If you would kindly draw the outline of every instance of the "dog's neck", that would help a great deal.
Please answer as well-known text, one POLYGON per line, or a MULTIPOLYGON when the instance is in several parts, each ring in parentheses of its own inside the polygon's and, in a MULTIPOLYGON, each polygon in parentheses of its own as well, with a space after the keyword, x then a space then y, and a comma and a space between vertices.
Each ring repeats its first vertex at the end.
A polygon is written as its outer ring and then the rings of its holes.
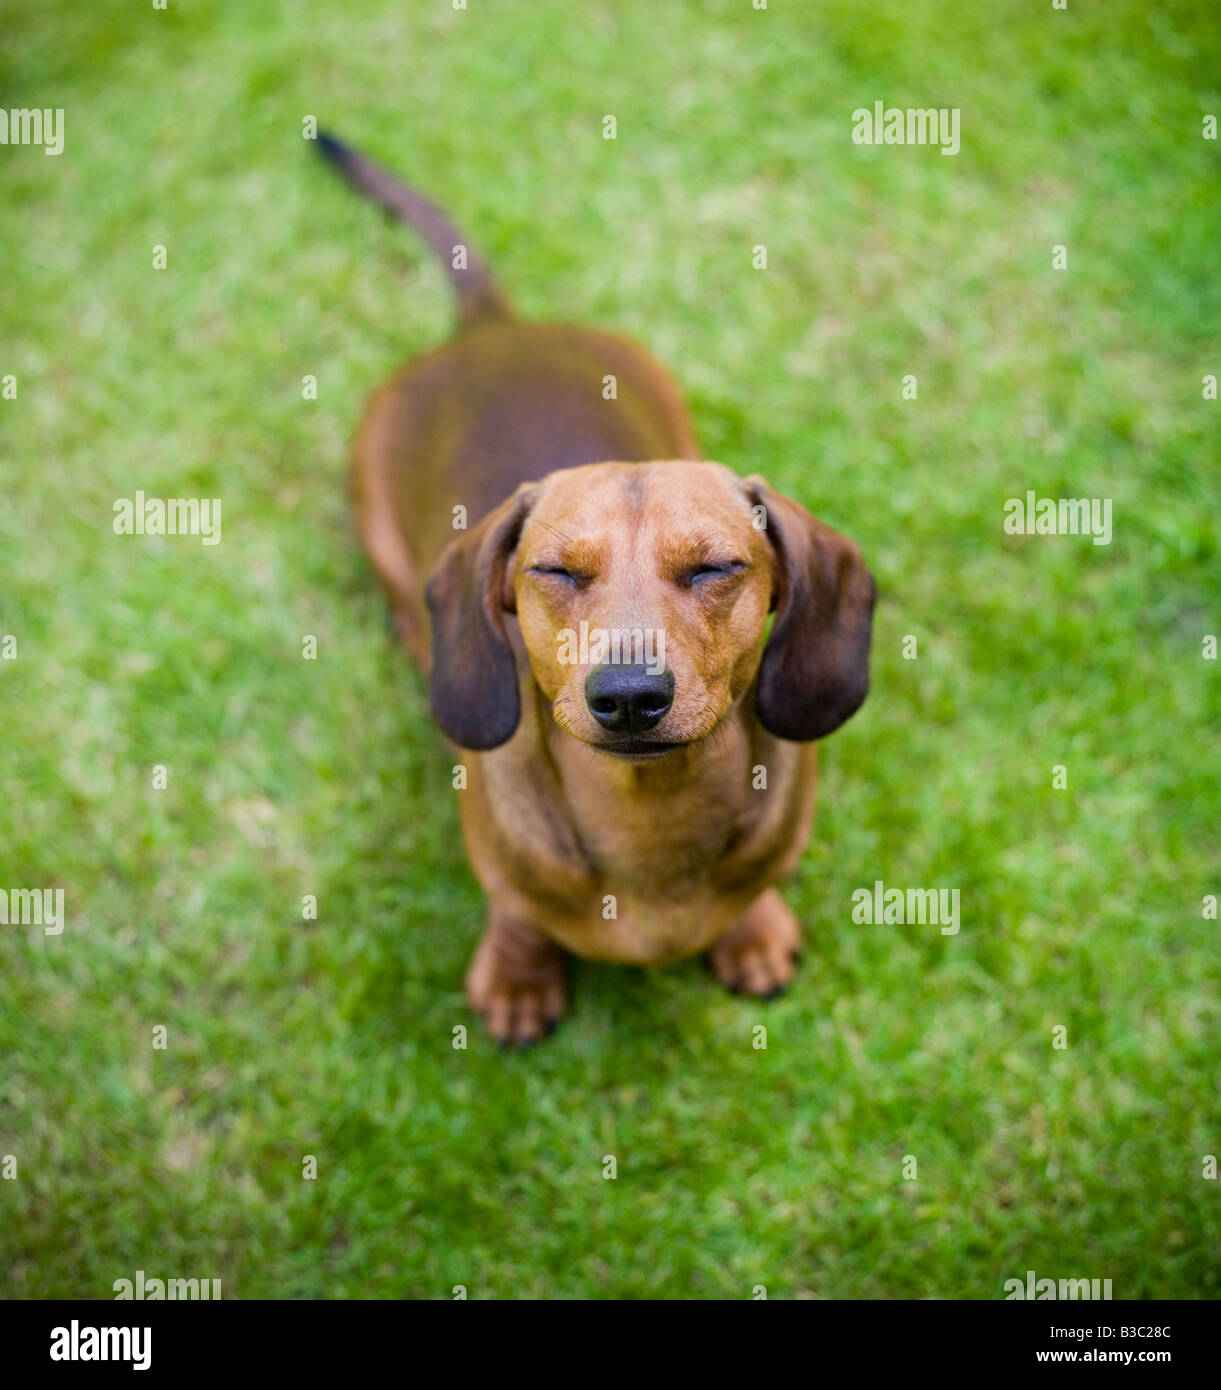
POLYGON ((535 712, 541 727, 550 729, 545 744, 552 772, 572 813, 573 826, 590 859, 605 872, 624 874, 641 887, 656 875, 658 884, 681 882, 688 872, 698 877, 707 873, 738 835, 741 822, 750 813, 751 769, 757 755, 751 733, 759 726, 744 717, 741 707, 731 710, 714 733, 692 746, 652 760, 626 760, 598 751, 553 725, 549 705, 535 686, 539 701, 535 712))

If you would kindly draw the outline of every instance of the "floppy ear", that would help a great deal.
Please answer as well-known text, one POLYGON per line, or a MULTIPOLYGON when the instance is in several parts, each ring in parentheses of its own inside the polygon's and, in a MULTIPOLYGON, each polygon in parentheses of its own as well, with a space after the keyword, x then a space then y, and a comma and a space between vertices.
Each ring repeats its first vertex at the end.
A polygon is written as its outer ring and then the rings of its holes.
POLYGON ((752 506, 763 506, 767 534, 776 558, 775 619, 760 665, 755 712, 762 726, 778 738, 802 742, 820 738, 836 729, 858 709, 867 695, 871 619, 877 589, 856 544, 823 524, 796 503, 772 491, 761 477, 746 479, 752 506))
POLYGON ((512 589, 507 576, 508 562, 533 501, 534 488, 522 487, 469 531, 449 543, 427 583, 425 594, 431 620, 432 660, 430 679, 430 708, 441 729, 456 745, 473 750, 489 750, 507 741, 515 731, 521 714, 516 661, 504 627, 504 613, 512 610, 512 589))

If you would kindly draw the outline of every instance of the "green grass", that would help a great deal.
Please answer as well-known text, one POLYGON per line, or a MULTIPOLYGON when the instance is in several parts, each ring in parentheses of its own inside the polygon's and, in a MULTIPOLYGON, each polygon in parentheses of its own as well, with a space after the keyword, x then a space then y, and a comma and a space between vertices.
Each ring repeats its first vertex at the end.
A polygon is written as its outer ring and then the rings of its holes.
POLYGON ((19 659, 0 663, 0 887, 62 886, 69 920, 61 937, 0 927, 0 1147, 20 1168, 0 1189, 0 1294, 105 1297, 124 1276, 221 1277, 228 1296, 582 1297, 903 1297, 997 1298, 1011 1276, 1110 1277, 1116 1298, 1221 1293, 1221 1184, 1202 1178, 1204 1155, 1217 1153, 1218 924, 1201 916, 1217 880, 1217 665, 1201 659, 1202 636, 1218 630, 1219 403, 1202 399, 1201 376, 1221 372, 1216 145, 1201 139, 1201 115, 1221 112, 1216 26, 1198 3, 924 4, 667 3, 359 4, 5 4, 6 104, 66 108, 65 154, 0 146, 0 373, 19 376, 19 399, 0 402, 0 633, 18 637, 19 659), (706 454, 767 478, 860 542, 880 584, 870 701, 824 748, 819 825, 789 892, 810 940, 796 987, 767 1007, 727 996, 695 962, 657 974, 577 964, 574 1014, 544 1048, 502 1056, 472 1024, 460 988, 483 912, 458 836, 449 764, 353 533, 343 475, 363 399, 393 367, 447 333, 453 309, 440 272, 416 242, 338 184, 300 136, 309 113, 444 201, 526 313, 620 328, 648 343, 684 383, 706 454), (222 497, 224 543, 114 537, 111 506, 141 487, 148 495, 222 497), (962 889, 962 932, 851 925, 851 893, 875 880, 962 889), (851 144, 851 110, 874 102, 961 107, 962 153, 851 144), (1113 498, 1114 543, 1003 535, 1003 500, 1025 493, 1113 498))

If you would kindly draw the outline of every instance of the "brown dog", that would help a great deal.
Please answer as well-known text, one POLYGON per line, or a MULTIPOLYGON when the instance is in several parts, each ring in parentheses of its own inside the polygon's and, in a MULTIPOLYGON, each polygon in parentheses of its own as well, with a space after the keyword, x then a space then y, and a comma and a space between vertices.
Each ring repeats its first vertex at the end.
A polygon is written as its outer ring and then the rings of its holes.
POLYGON ((351 183, 420 232, 451 269, 463 320, 458 337, 407 366, 372 397, 358 436, 354 480, 360 526, 405 643, 430 677, 430 706, 444 733, 466 751, 461 820, 471 862, 490 902, 488 925, 466 978, 469 1000, 500 1041, 526 1043, 542 1035, 566 1009, 564 950, 588 958, 654 966, 707 949, 716 975, 729 987, 769 997, 792 978, 800 927, 773 885, 796 863, 812 824, 816 774, 814 741, 838 727, 865 699, 874 586, 857 547, 755 477, 744 480, 700 456, 677 388, 647 352, 623 339, 576 327, 522 323, 440 210, 350 149, 322 135, 319 146, 351 183))

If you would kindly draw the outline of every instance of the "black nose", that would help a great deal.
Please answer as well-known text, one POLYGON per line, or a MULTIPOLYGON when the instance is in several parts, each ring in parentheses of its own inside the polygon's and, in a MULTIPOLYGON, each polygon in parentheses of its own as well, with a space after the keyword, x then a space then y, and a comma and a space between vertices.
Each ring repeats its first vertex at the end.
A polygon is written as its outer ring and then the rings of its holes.
POLYGON ((602 727, 612 732, 640 733, 655 728, 673 703, 675 680, 669 669, 653 675, 643 664, 632 665, 606 665, 593 669, 586 679, 585 690, 587 704, 593 716, 602 727))

